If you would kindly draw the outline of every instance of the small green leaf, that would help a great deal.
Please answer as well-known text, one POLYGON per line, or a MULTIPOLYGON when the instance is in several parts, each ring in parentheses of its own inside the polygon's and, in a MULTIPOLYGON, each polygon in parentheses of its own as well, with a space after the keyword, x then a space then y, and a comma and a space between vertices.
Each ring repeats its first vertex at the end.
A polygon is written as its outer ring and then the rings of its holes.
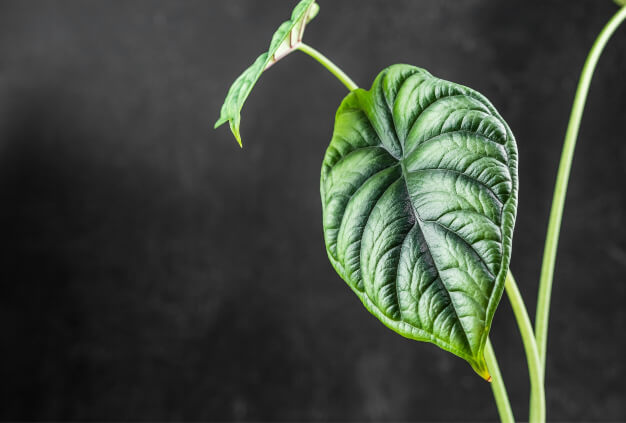
POLYGON ((391 329, 408 338, 430 342, 467 360, 478 374, 488 380, 489 374, 484 358, 484 350, 494 313, 502 294, 509 264, 517 200, 517 147, 509 127, 486 98, 472 89, 436 78, 423 69, 406 65, 395 65, 381 71, 369 91, 356 89, 344 99, 337 112, 333 136, 324 159, 321 176, 321 190, 325 242, 329 258, 338 273, 356 293, 367 309, 391 329))
POLYGON ((617 5, 622 7, 625 6, 626 6, 626 0, 614 0, 617 5))
POLYGON ((221 115, 215 125, 215 129, 228 121, 231 129, 240 146, 242 145, 239 127, 241 118, 240 113, 244 103, 256 82, 263 72, 279 60, 296 49, 300 43, 307 23, 317 15, 319 7, 314 0, 301 0, 292 12, 291 19, 281 24, 273 36, 268 51, 261 54, 250 67, 243 72, 234 82, 229 90, 221 110, 221 115))

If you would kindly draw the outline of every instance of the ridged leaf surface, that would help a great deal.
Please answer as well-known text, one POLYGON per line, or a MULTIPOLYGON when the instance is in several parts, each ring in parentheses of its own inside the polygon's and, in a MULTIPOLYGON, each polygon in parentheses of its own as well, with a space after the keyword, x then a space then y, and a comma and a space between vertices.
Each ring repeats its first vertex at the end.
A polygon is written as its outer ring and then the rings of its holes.
POLYGON ((323 162, 321 181, 324 233, 327 251, 333 266, 371 312, 390 328, 408 338, 431 342, 467 360, 482 377, 489 378, 483 353, 495 309, 500 300, 509 263, 517 198, 517 153, 515 141, 507 125, 487 99, 472 89, 434 77, 425 70, 407 65, 394 65, 381 72, 369 91, 358 89, 348 94, 337 111, 334 132, 323 162))

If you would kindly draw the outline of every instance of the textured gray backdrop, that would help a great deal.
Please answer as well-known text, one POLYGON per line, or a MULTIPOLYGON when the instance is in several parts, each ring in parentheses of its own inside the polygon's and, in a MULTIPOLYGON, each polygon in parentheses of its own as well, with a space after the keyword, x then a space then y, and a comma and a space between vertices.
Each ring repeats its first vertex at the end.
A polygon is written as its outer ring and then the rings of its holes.
MULTIPOLYGON (((296 0, 152 1, 1 1, 0 6, 0 227, 1 238, 0 353, 0 418, 36 420, 485 421, 497 419, 490 389, 463 361, 432 346, 399 338, 370 316, 329 265, 323 245, 318 185, 321 160, 332 131, 334 111, 346 93, 344 87, 304 54, 293 54, 264 75, 243 110, 244 150, 240 150, 226 128, 211 130, 230 82, 266 47, 277 24, 287 18, 296 0)), ((364 88, 383 67, 400 61, 425 67, 435 75, 474 87, 491 99, 516 134, 520 153, 520 202, 512 265, 532 316, 549 205, 562 141, 579 72, 594 37, 617 8, 610 0, 504 2, 493 0, 449 1, 320 0, 321 13, 307 30, 306 40, 335 60, 364 88)), ((626 216, 626 27, 620 29, 606 50, 593 83, 574 164, 557 266, 549 345, 547 402, 550 421, 625 421, 626 216)), ((525 420, 528 389, 526 363, 508 302, 504 298, 494 320, 492 335, 517 416, 525 420)))

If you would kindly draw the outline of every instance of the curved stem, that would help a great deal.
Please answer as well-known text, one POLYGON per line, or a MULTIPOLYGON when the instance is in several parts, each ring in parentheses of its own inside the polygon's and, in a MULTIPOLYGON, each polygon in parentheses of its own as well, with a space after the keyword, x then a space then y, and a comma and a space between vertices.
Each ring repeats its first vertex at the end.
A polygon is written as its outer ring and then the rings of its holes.
POLYGON ((611 19, 602 30, 591 49, 582 71, 574 101, 566 134, 558 172, 544 250, 540 280, 535 325, 535 335, 541 362, 542 373, 545 374, 545 365, 549 312, 552 287, 558 241, 569 176, 577 137, 588 91, 594 71, 602 51, 613 33, 626 17, 626 6, 620 9, 611 19))
POLYGON ((520 331, 527 359, 529 372, 531 389, 530 396, 530 404, 529 423, 538 423, 545 422, 545 395, 542 369, 537 346, 532 325, 522 298, 512 273, 509 271, 506 278, 505 285, 505 289, 510 302, 520 331))
POLYGON ((513 423, 515 422, 508 396, 494 351, 491 343, 488 337, 484 353, 485 359, 491 375, 492 381, 491 385, 500 419, 502 423, 513 423))
POLYGON ((348 89, 348 90, 352 91, 358 88, 355 82, 336 65, 330 60, 321 53, 312 47, 304 43, 300 43, 297 47, 297 49, 307 54, 316 60, 329 71, 345 85, 348 89))

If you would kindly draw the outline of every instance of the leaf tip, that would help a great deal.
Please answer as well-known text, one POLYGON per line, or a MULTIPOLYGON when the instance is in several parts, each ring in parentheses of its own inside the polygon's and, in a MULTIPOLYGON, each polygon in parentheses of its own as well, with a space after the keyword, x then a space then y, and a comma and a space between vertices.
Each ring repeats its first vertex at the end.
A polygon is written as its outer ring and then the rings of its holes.
POLYGON ((238 128, 236 124, 233 123, 230 119, 221 117, 214 125, 214 129, 216 129, 226 122, 230 122, 230 127, 232 132, 240 147, 243 148, 240 133, 238 128))
POLYGON ((310 9, 306 18, 306 23, 310 22, 312 19, 316 17, 319 12, 320 8, 320 6, 315 2, 313 2, 310 7, 310 9))
POLYGON ((242 143, 241 136, 239 130, 240 129, 231 122, 231 130, 238 143, 241 148, 243 148, 242 143))
POLYGON ((483 360, 482 360, 478 362, 470 362, 471 365, 475 372, 486 381, 490 383, 492 382, 492 378, 487 367, 486 363, 483 358, 483 360))
POLYGON ((213 128, 216 129, 225 123, 228 119, 223 118, 219 118, 215 123, 213 128))
POLYGON ((485 368, 484 370, 478 373, 486 382, 491 383, 493 379, 492 378, 487 369, 485 368))

